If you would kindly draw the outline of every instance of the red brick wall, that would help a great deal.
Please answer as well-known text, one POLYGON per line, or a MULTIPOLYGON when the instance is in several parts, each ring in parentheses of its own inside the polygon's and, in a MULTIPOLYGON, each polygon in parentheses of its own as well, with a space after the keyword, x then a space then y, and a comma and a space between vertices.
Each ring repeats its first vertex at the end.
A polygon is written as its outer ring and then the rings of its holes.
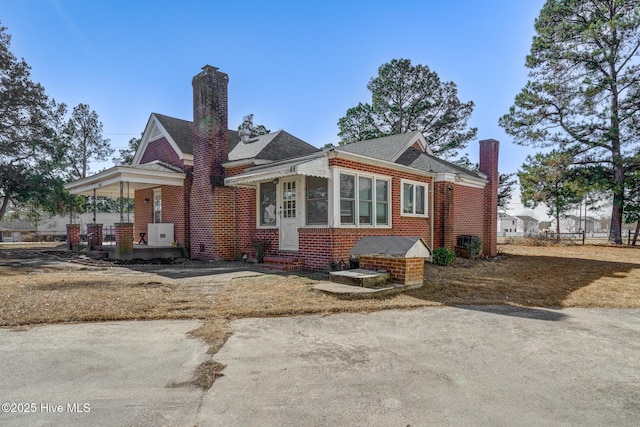
MULTIPOLYGON (((185 223, 184 187, 170 186, 161 186, 162 204, 162 223, 174 223, 174 238, 181 246, 185 244, 187 233, 187 226, 185 223)), ((139 241, 141 232, 147 233, 148 229, 147 225, 154 222, 153 216, 154 204, 153 188, 139 190, 135 192, 134 207, 135 216, 134 221, 134 230, 133 230, 135 241, 139 241), (144 203, 145 198, 149 201, 144 203)))
POLYGON ((147 233, 148 231, 147 224, 153 223, 153 189, 149 188, 150 189, 136 190, 134 197, 134 210, 135 214, 134 219, 134 233, 135 241, 138 242, 140 237, 140 233, 147 233), (147 203, 144 202, 145 199, 149 199, 147 203))
POLYGON ((392 280, 398 282, 406 284, 422 284, 424 280, 424 264, 425 260, 421 258, 404 258, 396 257, 368 256, 359 256, 360 268, 372 270, 386 269, 390 274, 392 280))
POLYGON ((149 142, 141 158, 140 163, 142 164, 157 160, 173 165, 180 168, 184 168, 184 162, 180 160, 178 155, 164 136, 162 138, 149 142))
POLYGON ((185 239, 184 208, 183 199, 184 201, 183 187, 169 186, 161 186, 162 204, 162 223, 174 223, 174 240, 180 245, 184 245, 185 239))
POLYGON ((457 235, 475 235, 483 239, 484 227, 484 190, 480 188, 476 188, 460 185, 454 185, 454 204, 453 227, 453 234, 456 240, 452 244, 457 244, 457 235))
MULTIPOLYGON (((360 163, 339 158, 334 158, 329 161, 330 166, 341 167, 359 171, 368 172, 392 177, 391 184, 391 207, 392 229, 387 229, 384 235, 410 236, 421 237, 429 246, 431 239, 431 227, 429 218, 422 218, 402 216, 400 211, 401 207, 401 180, 403 179, 427 183, 430 191, 432 184, 432 178, 421 175, 398 171, 374 165, 360 163)), ((375 230, 370 235, 378 235, 378 229, 364 229, 358 228, 354 230, 363 230, 370 231, 375 230)), ((428 214, 431 215, 431 207, 428 205, 428 214)), ((356 234, 361 235, 361 231, 355 231, 356 234)), ((431 203, 430 196, 427 203, 431 203)))

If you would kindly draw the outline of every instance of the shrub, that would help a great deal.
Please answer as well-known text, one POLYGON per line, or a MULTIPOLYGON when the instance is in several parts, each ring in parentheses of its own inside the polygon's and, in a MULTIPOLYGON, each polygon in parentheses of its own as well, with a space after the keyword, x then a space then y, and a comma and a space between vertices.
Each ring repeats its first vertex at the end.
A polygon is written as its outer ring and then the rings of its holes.
POLYGON ((446 266, 451 264, 456 260, 456 255, 453 250, 446 248, 442 247, 433 251, 433 263, 439 265, 446 266))
POLYGON ((478 240, 472 240, 469 244, 467 248, 468 250, 468 256, 471 258, 476 258, 482 255, 482 245, 480 241, 478 240))

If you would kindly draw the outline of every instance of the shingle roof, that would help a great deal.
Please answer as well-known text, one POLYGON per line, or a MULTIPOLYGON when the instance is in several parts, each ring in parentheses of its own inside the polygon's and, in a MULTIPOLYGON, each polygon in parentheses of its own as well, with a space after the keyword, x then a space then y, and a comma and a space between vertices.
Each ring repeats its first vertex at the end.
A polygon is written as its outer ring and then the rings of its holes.
POLYGON ((290 134, 282 130, 277 132, 277 134, 273 139, 256 157, 257 159, 272 160, 276 160, 292 158, 306 155, 321 151, 321 150, 290 134))
MULTIPOLYGON (((154 113, 162 125, 167 131, 184 154, 193 154, 193 124, 192 122, 156 113, 154 113)), ((231 151, 237 144, 240 140, 237 131, 229 129, 228 132, 228 136, 229 150, 231 151)))
POLYGON ((0 222, 0 230, 7 231, 15 230, 16 231, 34 231, 36 228, 27 221, 17 219, 19 220, 4 221, 0 222))
POLYGON ((406 133, 368 140, 353 143, 342 146, 335 147, 335 151, 341 151, 371 157, 382 160, 393 162, 400 156, 410 142, 416 140, 420 132, 414 131, 406 133))
POLYGON ((477 173, 462 167, 438 158, 430 154, 423 152, 412 147, 409 147, 396 161, 396 163, 415 168, 427 172, 441 173, 462 174, 476 178, 486 179, 484 177, 477 173))
POLYGON ((167 131, 184 154, 193 154, 193 124, 192 122, 163 115, 154 112, 154 114, 161 124, 167 131))
MULTIPOLYGON (((282 130, 253 138, 247 144, 240 144, 240 138, 236 130, 228 130, 229 160, 237 160, 253 158, 267 160, 280 160, 310 154, 321 150, 282 130)), ((154 113, 162 125, 184 154, 193 154, 193 122, 154 113)))

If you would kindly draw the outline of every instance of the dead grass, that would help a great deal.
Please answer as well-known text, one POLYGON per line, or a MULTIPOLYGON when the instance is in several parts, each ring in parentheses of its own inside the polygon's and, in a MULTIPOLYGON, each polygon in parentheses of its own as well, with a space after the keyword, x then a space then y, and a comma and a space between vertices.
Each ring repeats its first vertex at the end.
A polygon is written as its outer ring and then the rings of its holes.
MULTIPOLYGON (((173 278, 149 270, 120 267, 84 267, 46 254, 46 246, 0 247, 0 326, 18 328, 47 323, 125 320, 177 319, 200 319, 204 321, 201 327, 191 332, 191 336, 202 340, 210 346, 209 353, 215 354, 231 335, 230 320, 241 318, 360 312, 448 305, 488 304, 548 307, 640 308, 640 248, 618 247, 603 245, 510 245, 501 246, 501 256, 494 260, 458 260, 454 266, 442 267, 428 264, 425 273, 425 286, 419 289, 381 298, 349 300, 312 290, 313 284, 328 277, 323 274, 301 275, 283 275, 271 274, 227 280, 222 276, 210 275, 173 278)), ((207 390, 219 375, 224 366, 212 360, 201 365, 194 374, 192 384, 207 390)))
POLYGON ((207 322, 192 334, 211 344, 211 352, 216 352, 231 333, 228 320, 242 318, 317 314, 324 315, 341 312, 369 312, 387 309, 406 309, 429 306, 475 304, 500 304, 549 307, 581 307, 640 308, 640 248, 616 247, 601 245, 538 246, 506 245, 501 247, 502 255, 496 260, 459 260, 454 267, 427 265, 424 288, 382 298, 359 300, 346 300, 312 290, 313 283, 327 275, 268 275, 236 279, 223 284, 213 276, 194 278, 173 279, 148 271, 138 271, 123 267, 107 268, 78 266, 43 254, 38 247, 0 249, 0 326, 11 327, 47 323, 122 320, 173 319, 201 319, 207 322))

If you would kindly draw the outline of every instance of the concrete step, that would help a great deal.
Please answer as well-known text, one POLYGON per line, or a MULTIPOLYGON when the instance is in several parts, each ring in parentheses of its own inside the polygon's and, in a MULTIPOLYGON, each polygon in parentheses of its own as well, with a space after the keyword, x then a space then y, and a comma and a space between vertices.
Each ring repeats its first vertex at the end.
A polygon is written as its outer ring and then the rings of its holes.
POLYGON ((372 288, 385 285, 390 279, 390 274, 387 272, 379 272, 371 270, 359 269, 349 270, 330 272, 329 274, 331 282, 354 286, 372 288))

